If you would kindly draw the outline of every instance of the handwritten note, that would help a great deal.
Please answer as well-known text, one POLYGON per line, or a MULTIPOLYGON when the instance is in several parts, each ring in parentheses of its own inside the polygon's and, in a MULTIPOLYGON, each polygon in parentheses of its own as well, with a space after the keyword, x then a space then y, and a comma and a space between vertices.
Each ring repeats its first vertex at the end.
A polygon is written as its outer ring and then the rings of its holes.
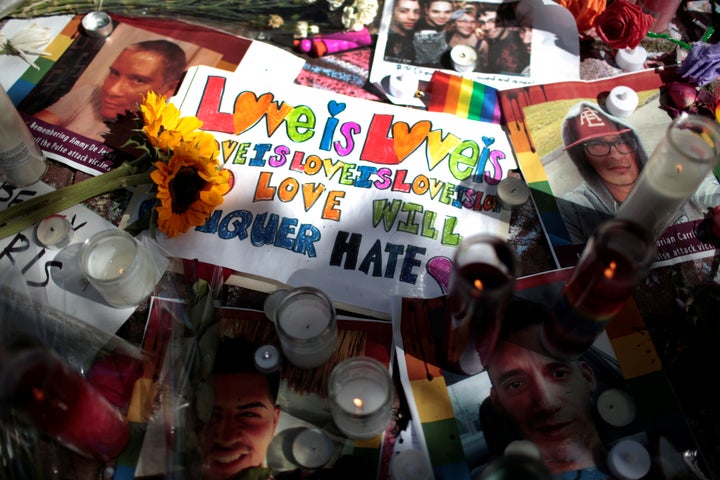
POLYGON ((174 100, 184 114, 196 116, 204 122, 203 129, 215 133, 223 163, 233 173, 234 186, 205 225, 171 240, 160 238, 161 245, 178 256, 199 259, 290 284, 310 284, 327 291, 335 300, 356 305, 360 302, 379 311, 389 311, 388 298, 392 294, 437 295, 442 289, 427 267, 433 257, 450 257, 465 236, 481 232, 502 235, 496 185, 516 163, 504 131, 498 125, 462 119, 448 114, 421 111, 362 100, 291 84, 276 86, 271 91, 245 70, 233 74, 204 66, 191 69, 174 100))

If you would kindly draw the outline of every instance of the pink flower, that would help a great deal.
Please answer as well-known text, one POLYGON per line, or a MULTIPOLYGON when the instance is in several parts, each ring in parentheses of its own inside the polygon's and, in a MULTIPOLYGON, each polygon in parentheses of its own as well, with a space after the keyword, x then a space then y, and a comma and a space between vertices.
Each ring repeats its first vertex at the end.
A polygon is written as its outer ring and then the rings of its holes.
POLYGON ((615 0, 596 18, 594 26, 600 39, 613 49, 634 48, 638 46, 640 42, 647 34, 654 21, 652 16, 643 12, 640 7, 625 0, 615 0))
POLYGON ((701 115, 714 119, 716 118, 716 111, 720 106, 720 100, 712 92, 705 88, 699 88, 689 83, 679 82, 671 82, 660 87, 660 107, 666 111, 673 118, 683 113, 689 113, 701 115))

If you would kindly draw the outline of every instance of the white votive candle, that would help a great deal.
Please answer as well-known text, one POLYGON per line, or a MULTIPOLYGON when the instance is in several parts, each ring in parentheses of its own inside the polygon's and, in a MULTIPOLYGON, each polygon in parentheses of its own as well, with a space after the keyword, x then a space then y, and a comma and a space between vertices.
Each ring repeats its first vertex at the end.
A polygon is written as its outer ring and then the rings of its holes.
POLYGON ((720 159, 720 126, 715 122, 703 116, 688 114, 675 118, 668 128, 667 132, 656 147, 630 193, 617 212, 616 217, 632 221, 641 225, 656 239, 660 236, 686 201, 696 190, 720 159))
POLYGON ((636 413, 635 403, 629 393, 619 389, 607 389, 600 394, 597 400, 597 407, 600 417, 607 423, 615 427, 624 427, 630 424, 635 419, 636 413))
POLYGON ((635 480, 643 478, 649 471, 651 467, 651 458, 645 447, 635 440, 626 439, 618 442, 609 451, 607 460, 608 468, 614 477, 621 480, 635 480))
POLYGON ((477 62, 477 53, 475 49, 468 45, 457 45, 451 49, 450 56, 454 66, 454 69, 459 72, 470 72, 474 70, 477 62))
POLYGON ((49 249, 59 249, 63 248, 69 244, 72 238, 73 231, 70 223, 64 215, 51 215, 38 223, 35 228, 35 236, 38 243, 42 246, 49 249))
POLYGON ((256 369, 261 373, 267 374, 277 371, 280 367, 280 361, 281 359, 279 350, 273 345, 262 345, 257 349, 254 355, 254 361, 256 369))
POLYGON ((83 17, 82 22, 81 21, 83 28, 88 35, 95 38, 104 38, 109 36, 112 32, 114 27, 113 26, 112 20, 107 13, 99 11, 95 11, 89 13, 83 17))
POLYGON ((159 279, 156 270, 155 264, 149 251, 142 247, 131 235, 124 231, 116 229, 109 229, 94 234, 84 242, 80 254, 80 268, 89 283, 101 294, 108 304, 118 308, 128 307, 137 305, 150 295, 159 279))
POLYGON ((509 176, 499 182, 497 189, 497 194, 501 204, 502 208, 509 209, 523 205, 529 199, 530 191, 523 179, 513 176, 509 176))
POLYGON ((34 184, 43 176, 47 169, 47 162, 42 152, 35 142, 27 126, 3 88, 0 88, 0 181, 5 181, 10 185, 22 187, 34 184))
POLYGON ((403 72, 399 72, 390 76, 389 83, 389 93, 394 97, 402 99, 413 98, 417 92, 419 87, 419 81, 417 77, 411 74, 403 72))
POLYGON ((625 72, 634 72, 642 69, 647 58, 647 52, 644 47, 638 45, 636 48, 629 48, 619 49, 616 54, 615 59, 618 66, 625 72))
POLYGON ((295 462, 300 466, 309 469, 317 469, 322 467, 328 463, 332 456, 333 452, 333 445, 331 439, 322 430, 315 428, 306 428, 299 433, 295 438, 292 445, 292 452, 295 462))
POLYGON ((620 118, 625 118, 631 115, 637 107, 639 102, 639 98, 636 92, 631 88, 624 86, 617 86, 611 90, 606 100, 606 108, 609 113, 620 118))
POLYGON ((339 430, 352 439, 367 439, 372 438, 384 432, 391 418, 393 393, 392 380, 386 367, 378 361, 369 357, 353 357, 342 362, 334 368, 329 379, 329 397, 332 416, 335 423, 339 430))
POLYGON ((310 287, 299 287, 291 291, 285 296, 277 307, 275 315, 275 320, 282 351, 286 359, 294 366, 307 369, 317 367, 325 363, 333 354, 337 339, 337 329, 334 306, 328 297, 320 290, 310 287))

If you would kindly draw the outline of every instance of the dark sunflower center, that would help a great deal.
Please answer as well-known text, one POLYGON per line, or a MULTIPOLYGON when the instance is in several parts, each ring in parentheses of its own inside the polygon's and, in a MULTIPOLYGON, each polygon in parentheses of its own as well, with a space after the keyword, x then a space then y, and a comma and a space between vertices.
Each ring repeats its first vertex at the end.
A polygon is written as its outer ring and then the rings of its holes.
POLYGON ((205 181, 197 174, 197 170, 191 167, 183 166, 169 183, 169 189, 172 199, 172 209, 173 213, 180 214, 188 210, 191 205, 199 198, 199 192, 205 185, 205 181))

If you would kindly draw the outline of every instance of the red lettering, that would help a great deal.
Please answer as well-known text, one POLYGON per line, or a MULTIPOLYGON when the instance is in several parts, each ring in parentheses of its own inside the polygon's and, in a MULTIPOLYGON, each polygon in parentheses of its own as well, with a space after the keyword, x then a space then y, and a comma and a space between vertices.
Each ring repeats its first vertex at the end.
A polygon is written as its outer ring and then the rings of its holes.
POLYGON ((360 156, 360 160, 378 164, 390 164, 395 165, 401 163, 395 152, 394 139, 388 136, 392 125, 393 115, 375 114, 368 129, 368 134, 360 156))
POLYGON ((197 118, 203 122, 202 130, 207 130, 228 133, 234 133, 234 122, 232 113, 224 113, 219 111, 220 104, 223 94, 226 79, 222 77, 208 76, 206 85, 203 91, 203 95, 197 113, 197 118))

